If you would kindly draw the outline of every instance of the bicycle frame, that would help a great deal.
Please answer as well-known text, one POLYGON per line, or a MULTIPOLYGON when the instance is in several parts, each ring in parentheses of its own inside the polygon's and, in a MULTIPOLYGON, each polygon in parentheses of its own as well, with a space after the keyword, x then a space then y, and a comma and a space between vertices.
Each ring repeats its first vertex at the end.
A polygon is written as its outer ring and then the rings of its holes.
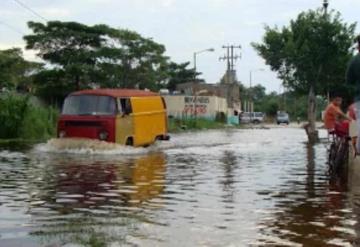
POLYGON ((334 132, 330 132, 329 135, 330 144, 330 148, 328 150, 329 154, 328 159, 329 169, 329 173, 332 175, 336 174, 338 175, 345 170, 346 170, 347 165, 349 153, 349 141, 352 139, 348 136, 339 136, 334 132))

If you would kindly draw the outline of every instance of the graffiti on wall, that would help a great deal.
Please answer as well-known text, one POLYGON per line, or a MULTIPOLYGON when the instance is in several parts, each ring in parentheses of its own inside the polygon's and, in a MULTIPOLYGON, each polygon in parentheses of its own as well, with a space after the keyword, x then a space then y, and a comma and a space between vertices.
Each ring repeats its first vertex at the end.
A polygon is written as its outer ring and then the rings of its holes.
POLYGON ((188 115, 206 115, 208 111, 208 107, 210 102, 210 98, 209 97, 201 96, 188 96, 184 97, 184 105, 183 114, 188 115))

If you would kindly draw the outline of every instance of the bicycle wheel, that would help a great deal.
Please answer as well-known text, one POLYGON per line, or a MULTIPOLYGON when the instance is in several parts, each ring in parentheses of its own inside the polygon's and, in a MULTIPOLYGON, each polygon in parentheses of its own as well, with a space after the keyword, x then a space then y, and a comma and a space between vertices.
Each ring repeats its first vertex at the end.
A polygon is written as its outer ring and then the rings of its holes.
POLYGON ((332 170, 338 174, 339 174, 342 172, 344 167, 348 161, 349 147, 349 145, 347 141, 345 140, 340 143, 340 146, 335 158, 334 165, 334 170, 332 170))
POLYGON ((329 169, 329 173, 331 174, 333 173, 335 169, 334 170, 335 166, 335 161, 337 154, 336 156, 337 150, 337 145, 334 143, 332 143, 329 150, 328 161, 329 169))

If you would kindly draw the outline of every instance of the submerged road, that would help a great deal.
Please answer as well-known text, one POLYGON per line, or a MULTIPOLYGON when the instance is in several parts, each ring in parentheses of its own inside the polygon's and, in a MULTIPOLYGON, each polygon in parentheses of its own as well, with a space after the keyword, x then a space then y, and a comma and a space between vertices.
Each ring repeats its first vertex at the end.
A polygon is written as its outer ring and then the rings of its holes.
POLYGON ((360 244, 360 199, 359 180, 351 177, 343 181, 329 182, 326 163, 326 145, 321 143, 313 147, 307 146, 304 130, 296 128, 281 127, 269 129, 209 131, 173 135, 172 141, 155 145, 147 149, 118 147, 110 151, 86 149, 60 151, 48 144, 43 144, 28 148, 0 148, 0 246, 223 246, 356 246, 360 244))

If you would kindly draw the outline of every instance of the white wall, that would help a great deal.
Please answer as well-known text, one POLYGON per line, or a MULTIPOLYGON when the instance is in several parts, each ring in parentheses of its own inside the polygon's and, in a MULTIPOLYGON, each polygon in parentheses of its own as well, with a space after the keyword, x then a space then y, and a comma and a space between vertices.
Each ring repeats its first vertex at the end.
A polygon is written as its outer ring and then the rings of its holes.
POLYGON ((215 96, 196 96, 174 95, 166 95, 162 97, 164 97, 167 107, 168 115, 176 118, 189 117, 197 116, 195 117, 214 119, 216 116, 217 112, 222 112, 227 115, 228 111, 228 108, 226 99, 215 96))

